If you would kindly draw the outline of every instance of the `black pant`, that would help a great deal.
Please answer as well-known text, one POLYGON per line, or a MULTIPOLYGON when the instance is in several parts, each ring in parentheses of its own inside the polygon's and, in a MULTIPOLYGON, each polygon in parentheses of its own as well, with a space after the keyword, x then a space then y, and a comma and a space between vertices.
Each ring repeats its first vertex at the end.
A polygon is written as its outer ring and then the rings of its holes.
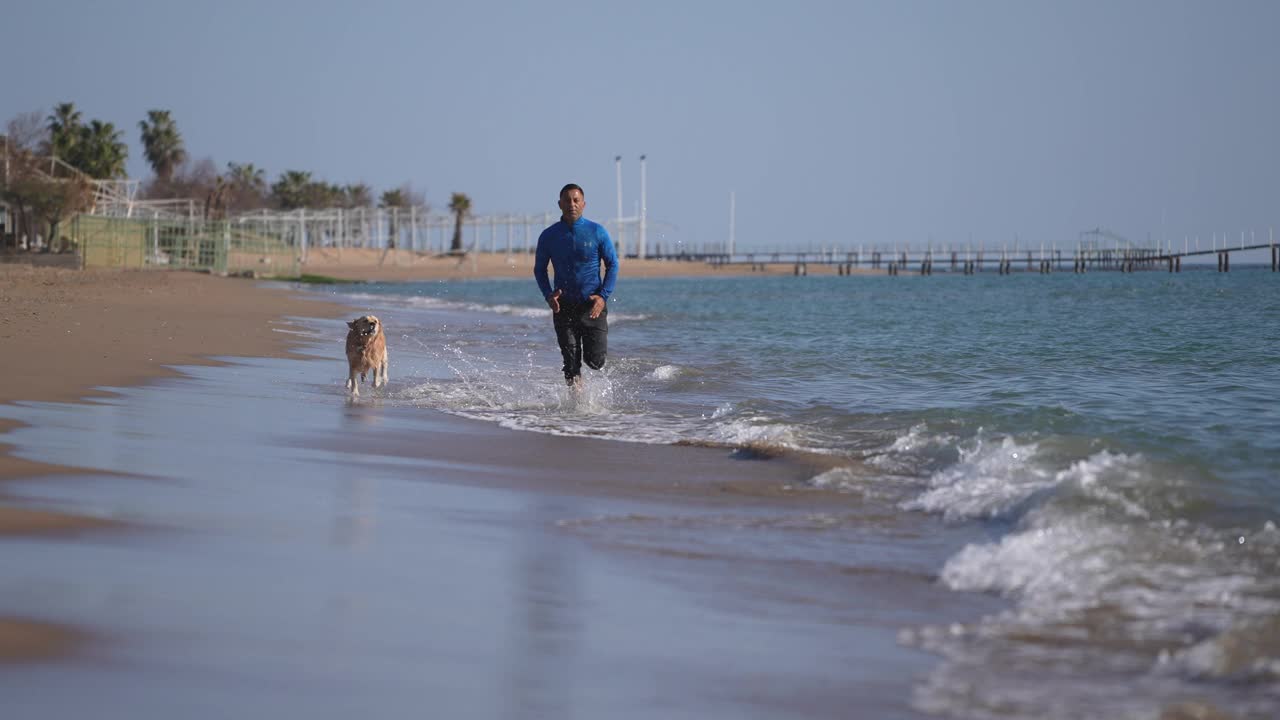
POLYGON ((580 375, 583 362, 593 369, 601 369, 606 361, 608 325, 607 320, 607 306, 595 320, 590 317, 592 302, 568 303, 561 299, 559 312, 552 314, 557 339, 564 361, 563 370, 566 381, 571 382, 580 375))

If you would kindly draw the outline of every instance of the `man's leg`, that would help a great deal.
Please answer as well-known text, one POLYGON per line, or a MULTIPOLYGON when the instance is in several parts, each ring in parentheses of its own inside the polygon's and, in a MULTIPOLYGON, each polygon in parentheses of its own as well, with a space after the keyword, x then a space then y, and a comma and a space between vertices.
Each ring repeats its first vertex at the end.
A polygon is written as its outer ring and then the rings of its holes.
POLYGON ((580 312, 580 308, 569 306, 562 303, 560 311, 552 315, 558 344, 562 354, 563 362, 563 372, 567 383, 572 384, 575 378, 580 376, 583 353, 582 343, 580 333, 576 331, 575 317, 580 312))
POLYGON ((605 365, 607 357, 607 338, 608 332, 607 307, 596 320, 589 317, 589 307, 582 313, 580 322, 581 358, 590 368, 598 370, 605 365))

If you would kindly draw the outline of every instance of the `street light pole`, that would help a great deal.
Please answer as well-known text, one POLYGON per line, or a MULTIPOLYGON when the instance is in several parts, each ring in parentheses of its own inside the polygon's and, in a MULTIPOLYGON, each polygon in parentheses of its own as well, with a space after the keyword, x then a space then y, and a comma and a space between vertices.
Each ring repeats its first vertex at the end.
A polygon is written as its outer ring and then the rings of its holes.
POLYGON ((638 255, 639 259, 645 259, 647 250, 646 221, 647 208, 646 203, 646 155, 641 154, 639 159, 640 161, 640 168, 641 196, 640 201, 639 224, 638 255))
POLYGON ((728 255, 728 259, 731 263, 735 250, 735 227, 736 205, 736 199, 734 191, 730 191, 730 217, 729 228, 728 255))
POLYGON ((618 253, 625 256, 625 247, 622 214, 623 210, 622 177, 622 155, 615 155, 617 204, 616 225, 618 248, 618 253))

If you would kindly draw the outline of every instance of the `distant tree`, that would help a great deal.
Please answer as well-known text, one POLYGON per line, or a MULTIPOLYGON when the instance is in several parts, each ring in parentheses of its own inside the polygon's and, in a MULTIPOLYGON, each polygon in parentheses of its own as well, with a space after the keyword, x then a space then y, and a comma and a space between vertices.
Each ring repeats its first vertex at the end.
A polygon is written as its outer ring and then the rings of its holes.
POLYGON ((59 240, 59 225, 66 216, 86 208, 91 197, 91 189, 86 181, 81 177, 61 178, 51 176, 42 156, 51 152, 50 128, 56 120, 59 127, 79 128, 79 115, 70 104, 63 104, 58 112, 48 118, 48 126, 40 111, 19 114, 7 122, 3 148, 3 172, 0 176, 0 198, 9 208, 12 220, 6 230, 11 235, 0 240, 16 243, 19 237, 33 237, 37 232, 37 223, 47 226, 41 234, 50 239, 45 248, 57 247, 59 240))
POLYGON ((415 190, 410 183, 405 182, 399 189, 404 197, 406 207, 418 208, 421 213, 425 213, 430 209, 423 193, 415 190))
POLYGON ((6 125, 6 135, 8 147, 17 150, 29 152, 35 152, 48 144, 49 130, 44 124, 41 110, 27 113, 22 113, 9 120, 6 125))
POLYGON ((227 206, 230 211, 240 212, 265 206, 264 205, 268 191, 264 170, 256 167, 251 163, 246 164, 228 163, 226 172, 224 176, 229 185, 227 206))
POLYGON ((82 134, 82 115, 70 101, 55 106, 54 112, 47 118, 48 140, 47 152, 65 161, 69 161, 82 134))
POLYGON ((311 172, 289 170, 281 174, 278 179, 270 188, 270 199, 275 206, 286 211, 299 208, 339 208, 346 209, 374 207, 375 203, 372 189, 365 183, 340 185, 314 179, 311 172))
POLYGON ((451 196, 449 208, 455 215, 455 227, 450 250, 451 254, 461 254, 463 250, 462 241, 462 225, 465 217, 469 214, 471 207, 471 200, 466 194, 454 192, 451 196))
POLYGON ((120 139, 121 131, 117 130, 112 123, 95 120, 80 128, 79 137, 72 149, 70 157, 66 159, 69 164, 93 178, 100 179, 113 179, 126 176, 125 162, 128 156, 128 146, 120 139))
POLYGON ((211 220, 225 218, 227 214, 227 201, 232 189, 232 184, 224 175, 218 175, 205 195, 204 217, 211 220))
POLYGON ((339 186, 323 181, 311 181, 303 184, 301 191, 301 207, 314 208, 327 208, 341 205, 342 199, 342 192, 339 186))
POLYGON ((422 193, 415 191, 409 183, 404 183, 399 187, 384 191, 380 197, 379 206, 387 208, 392 207, 403 209, 416 208, 421 211, 425 211, 428 207, 422 193))
POLYGON ((398 219, 399 210, 407 208, 407 199, 400 189, 383 191, 379 201, 379 207, 392 210, 389 216, 388 239, 387 250, 396 247, 400 229, 398 219))
POLYGON ((243 164, 228 162, 227 167, 227 176, 236 185, 252 192, 263 194, 267 192, 267 186, 265 178, 265 171, 251 163, 243 164))
POLYGON ((173 170, 170 178, 166 182, 157 177, 144 185, 143 194, 146 198, 185 199, 202 204, 207 204, 210 192, 216 188, 219 175, 216 164, 209 156, 196 161, 185 160, 173 170))
POLYGON ((271 187, 271 196, 277 207, 283 210, 289 210, 305 207, 308 188, 313 182, 310 172, 289 170, 281 174, 278 180, 271 187))
POLYGON ((309 185, 306 190, 306 207, 323 208, 344 207, 347 203, 347 198, 343 187, 327 182, 316 182, 309 185))
POLYGON ((25 185, 29 177, 35 174, 36 156, 32 151, 19 147, 6 137, 4 146, 4 171, 0 176, 0 200, 8 206, 11 218, 6 229, 8 237, 0 237, 0 241, 5 241, 5 247, 9 247, 8 241, 12 239, 12 245, 16 246, 19 238, 32 234, 31 213, 25 185))
POLYGON ((186 153, 181 136, 169 110, 148 110, 147 119, 139 122, 144 153, 147 160, 162 184, 167 184, 171 178, 174 169, 186 159, 186 153))
POLYGON ((382 194, 379 201, 379 207, 404 209, 409 208, 408 199, 402 189, 397 188, 385 191, 382 194))
POLYGON ((38 179, 31 183, 28 201, 33 213, 47 224, 48 230, 46 250, 63 250, 59 229, 61 222, 65 217, 85 209, 89 206, 92 196, 92 188, 82 177, 68 179, 38 179))
POLYGON ((8 173, 0 178, 0 198, 14 210, 18 222, 14 234, 14 240, 24 234, 35 235, 34 220, 42 221, 46 226, 47 250, 59 246, 59 224, 68 215, 86 208, 91 198, 91 186, 81 177, 55 178, 42 171, 40 157, 28 150, 12 148, 7 154, 8 173))
POLYGON ((342 191, 344 198, 343 207, 349 208, 364 207, 370 207, 374 206, 372 189, 366 183, 359 183, 343 186, 342 191))

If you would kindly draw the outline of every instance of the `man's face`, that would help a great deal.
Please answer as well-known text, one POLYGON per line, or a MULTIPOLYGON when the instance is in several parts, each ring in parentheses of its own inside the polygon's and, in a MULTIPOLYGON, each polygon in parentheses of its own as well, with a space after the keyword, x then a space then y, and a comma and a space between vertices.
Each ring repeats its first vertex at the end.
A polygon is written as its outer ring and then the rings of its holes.
POLYGON ((575 222, 582 217, 585 206, 585 200, 582 192, 576 189, 570 189, 561 195, 559 202, 559 206, 565 219, 571 222, 575 222))

